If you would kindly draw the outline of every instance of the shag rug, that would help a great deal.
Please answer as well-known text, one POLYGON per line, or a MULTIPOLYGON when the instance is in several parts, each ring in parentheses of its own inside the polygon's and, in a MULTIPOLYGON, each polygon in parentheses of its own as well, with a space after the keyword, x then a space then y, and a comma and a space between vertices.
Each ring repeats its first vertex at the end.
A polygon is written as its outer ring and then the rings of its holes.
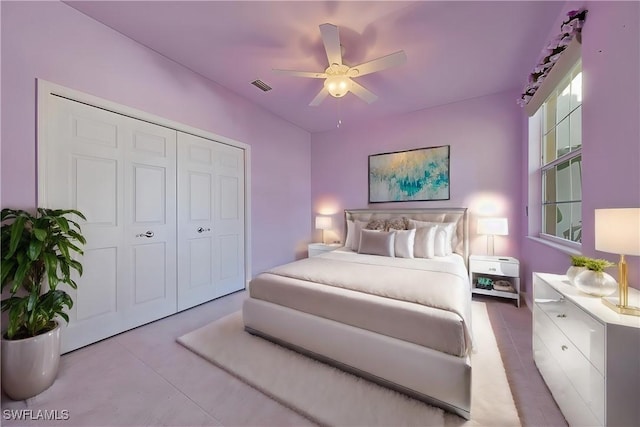
POLYGON ((447 412, 319 362, 245 332, 241 312, 234 313, 178 338, 178 342, 187 348, 277 401, 320 425, 341 426, 518 426, 520 422, 484 302, 473 301, 472 326, 477 350, 472 356, 472 419, 468 421, 447 412))

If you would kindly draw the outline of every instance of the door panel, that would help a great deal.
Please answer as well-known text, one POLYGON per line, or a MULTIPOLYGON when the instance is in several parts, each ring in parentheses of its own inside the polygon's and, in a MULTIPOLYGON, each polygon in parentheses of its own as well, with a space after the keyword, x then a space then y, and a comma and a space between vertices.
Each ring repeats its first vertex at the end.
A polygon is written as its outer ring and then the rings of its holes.
POLYGON ((175 131, 62 98, 51 96, 52 109, 48 127, 50 146, 45 154, 46 165, 40 179, 46 179, 45 207, 79 209, 88 219, 80 222, 87 242, 83 259, 84 273, 78 280, 78 291, 65 287, 76 303, 69 312, 70 324, 63 329, 62 351, 66 352, 170 314, 176 312, 175 269, 175 131), (153 237, 134 237, 148 230, 154 231, 153 237), (139 248, 140 243, 148 246, 139 248))
POLYGON ((244 288, 244 166, 244 151, 217 142, 178 132, 178 255, 178 309, 182 310, 244 288), (240 249, 242 252, 241 261, 237 254, 240 249))

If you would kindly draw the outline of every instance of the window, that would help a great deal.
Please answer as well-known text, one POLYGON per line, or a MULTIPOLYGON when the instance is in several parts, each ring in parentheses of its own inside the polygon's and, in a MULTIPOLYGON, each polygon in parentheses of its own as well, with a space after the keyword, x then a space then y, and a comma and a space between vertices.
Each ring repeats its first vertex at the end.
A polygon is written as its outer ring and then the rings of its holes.
POLYGON ((541 231, 543 236, 549 236, 581 244, 582 234, 582 220, 581 216, 582 204, 581 173, 582 121, 582 75, 581 62, 578 62, 551 94, 542 106, 541 153, 541 162, 540 169, 542 181, 542 218, 541 231))

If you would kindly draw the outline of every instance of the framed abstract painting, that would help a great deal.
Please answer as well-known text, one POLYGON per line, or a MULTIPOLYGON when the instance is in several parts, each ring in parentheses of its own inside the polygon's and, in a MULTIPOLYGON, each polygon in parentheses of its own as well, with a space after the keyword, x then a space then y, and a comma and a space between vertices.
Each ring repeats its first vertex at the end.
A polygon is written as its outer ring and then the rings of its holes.
POLYGON ((386 153, 370 155, 368 168, 369 196, 369 203, 376 203, 410 201, 450 200, 450 145, 416 149, 398 152, 386 153))

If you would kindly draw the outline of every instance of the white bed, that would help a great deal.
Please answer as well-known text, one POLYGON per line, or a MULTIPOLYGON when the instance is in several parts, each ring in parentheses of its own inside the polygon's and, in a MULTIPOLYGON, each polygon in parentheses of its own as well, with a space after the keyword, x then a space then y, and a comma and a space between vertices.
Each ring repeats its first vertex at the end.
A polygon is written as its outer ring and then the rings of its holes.
POLYGON ((243 316, 246 330, 381 384, 469 418, 471 401, 471 367, 469 354, 472 348, 470 309, 471 295, 466 266, 468 255, 468 230, 466 208, 448 209, 382 210, 351 210, 345 212, 346 221, 364 221, 405 217, 421 221, 455 223, 454 254, 428 259, 397 258, 358 254, 347 248, 281 266, 259 275, 249 284, 250 295, 243 307, 243 316))

